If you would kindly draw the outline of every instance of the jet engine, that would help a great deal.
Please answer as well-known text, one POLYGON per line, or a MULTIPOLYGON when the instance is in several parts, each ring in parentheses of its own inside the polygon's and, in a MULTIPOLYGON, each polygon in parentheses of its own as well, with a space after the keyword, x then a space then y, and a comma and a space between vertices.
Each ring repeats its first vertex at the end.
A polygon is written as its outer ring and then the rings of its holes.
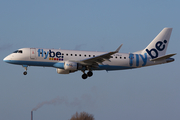
POLYGON ((56 70, 58 74, 69 74, 70 73, 69 70, 66 70, 57 68, 56 70))
POLYGON ((64 69, 57 68, 56 70, 58 74, 68 74, 76 71, 82 69, 82 65, 75 62, 67 61, 65 61, 64 64, 64 69))
POLYGON ((64 69, 67 70, 73 71, 77 70, 82 69, 82 65, 75 62, 67 61, 65 61, 64 65, 64 69))

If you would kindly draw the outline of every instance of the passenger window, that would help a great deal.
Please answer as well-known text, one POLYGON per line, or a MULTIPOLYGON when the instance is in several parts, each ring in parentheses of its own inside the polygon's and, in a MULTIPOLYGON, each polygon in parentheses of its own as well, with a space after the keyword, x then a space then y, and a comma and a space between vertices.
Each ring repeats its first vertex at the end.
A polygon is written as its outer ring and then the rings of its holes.
POLYGON ((64 53, 61 54, 64 55, 64 53))
POLYGON ((85 57, 87 56, 85 55, 84 55, 85 57))
POLYGON ((91 55, 88 56, 91 57, 91 55))
POLYGON ((95 55, 92 56, 95 57, 95 55))
POLYGON ((81 54, 78 55, 81 56, 81 54))
POLYGON ((77 56, 77 54, 74 55, 77 56))
POLYGON ((126 59, 126 57, 123 58, 126 59))
POLYGON ((113 56, 110 57, 113 58, 113 56))
POLYGON ((122 58, 121 56, 120 59, 122 58))
POLYGON ((68 54, 65 55, 68 56, 68 54))
POLYGON ((73 56, 73 54, 70 55, 73 56))
POLYGON ((118 58, 116 57, 115 57, 116 59, 118 58))

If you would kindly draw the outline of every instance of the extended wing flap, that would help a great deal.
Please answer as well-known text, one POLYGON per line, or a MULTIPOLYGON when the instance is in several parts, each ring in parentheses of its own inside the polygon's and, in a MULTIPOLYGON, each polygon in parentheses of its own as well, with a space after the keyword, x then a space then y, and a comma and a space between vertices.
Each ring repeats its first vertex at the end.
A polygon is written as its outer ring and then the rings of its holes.
POLYGON ((158 61, 162 60, 167 59, 175 55, 176 55, 176 53, 174 54, 170 54, 159 57, 158 58, 150 59, 150 61, 158 61))

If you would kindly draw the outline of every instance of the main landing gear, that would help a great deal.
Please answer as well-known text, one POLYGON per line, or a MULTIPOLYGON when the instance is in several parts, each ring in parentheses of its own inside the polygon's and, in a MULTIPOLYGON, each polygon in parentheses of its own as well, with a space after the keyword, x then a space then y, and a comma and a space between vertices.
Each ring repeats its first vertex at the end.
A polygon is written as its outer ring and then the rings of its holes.
POLYGON ((23 65, 23 66, 25 70, 23 73, 25 75, 27 75, 27 68, 28 66, 27 65, 23 65))
POLYGON ((82 78, 85 79, 88 77, 90 77, 94 74, 93 73, 92 71, 88 71, 86 75, 85 71, 81 71, 83 72, 82 78))

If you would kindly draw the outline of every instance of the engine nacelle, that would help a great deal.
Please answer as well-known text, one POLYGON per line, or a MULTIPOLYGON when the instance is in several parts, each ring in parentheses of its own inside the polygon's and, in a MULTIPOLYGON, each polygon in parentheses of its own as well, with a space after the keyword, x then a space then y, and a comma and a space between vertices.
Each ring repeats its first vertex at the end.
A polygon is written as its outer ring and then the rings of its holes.
POLYGON ((69 61, 65 61, 64 65, 64 69, 67 70, 73 71, 77 70, 82 69, 82 65, 78 64, 79 63, 69 61))
POLYGON ((69 74, 69 70, 66 70, 57 68, 56 70, 58 74, 69 74))

